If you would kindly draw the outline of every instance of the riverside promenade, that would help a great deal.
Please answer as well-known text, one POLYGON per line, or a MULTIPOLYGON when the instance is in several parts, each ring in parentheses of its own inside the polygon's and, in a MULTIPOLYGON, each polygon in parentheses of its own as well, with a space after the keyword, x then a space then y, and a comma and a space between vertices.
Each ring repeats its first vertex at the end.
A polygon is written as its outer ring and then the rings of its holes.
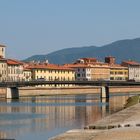
POLYGON ((139 103, 135 105, 118 112, 107 117, 106 117, 99 121, 95 123, 85 127, 86 129, 71 130, 65 133, 50 139, 51 140, 140 140, 140 103, 139 103))

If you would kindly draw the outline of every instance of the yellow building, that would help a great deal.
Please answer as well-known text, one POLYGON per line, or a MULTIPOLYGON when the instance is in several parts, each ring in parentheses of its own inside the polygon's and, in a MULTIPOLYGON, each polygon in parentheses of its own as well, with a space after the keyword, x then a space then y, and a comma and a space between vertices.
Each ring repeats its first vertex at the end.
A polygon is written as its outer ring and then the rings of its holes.
POLYGON ((110 80, 128 80, 128 67, 122 66, 118 64, 116 64, 115 60, 116 62, 115 57, 111 56, 107 56, 109 57, 105 57, 105 63, 109 65, 110 67, 110 80))
POLYGON ((116 64, 112 65, 110 67, 110 80, 128 80, 128 67, 126 67, 116 64))
POLYGON ((54 81, 58 80, 59 81, 70 81, 75 80, 75 71, 71 68, 69 68, 65 66, 56 65, 52 64, 34 64, 36 65, 31 65, 27 67, 30 68, 32 72, 32 79, 35 80, 41 80, 54 81))

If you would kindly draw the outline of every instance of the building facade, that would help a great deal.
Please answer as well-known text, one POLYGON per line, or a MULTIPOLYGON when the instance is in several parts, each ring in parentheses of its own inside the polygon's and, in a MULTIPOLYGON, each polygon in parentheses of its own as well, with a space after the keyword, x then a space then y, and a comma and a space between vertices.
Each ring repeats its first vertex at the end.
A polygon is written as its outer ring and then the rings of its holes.
POLYGON ((115 60, 116 62, 115 57, 109 56, 107 57, 105 57, 105 63, 108 64, 109 68, 110 66, 110 80, 115 80, 115 81, 119 80, 120 82, 120 80, 125 81, 123 80, 128 80, 128 67, 123 66, 119 64, 116 64, 115 60))
POLYGON ((35 80, 40 80, 55 81, 70 81, 75 80, 75 71, 73 69, 63 66, 51 64, 39 65, 40 64, 36 65, 32 65, 27 68, 31 69, 32 73, 32 79, 35 80))
POLYGON ((127 66, 128 68, 128 79, 131 80, 140 81, 140 63, 133 61, 123 61, 122 64, 123 66, 127 66))
POLYGON ((90 65, 91 67, 91 80, 109 80, 110 78, 110 68, 107 64, 103 63, 99 62, 101 63, 97 62, 99 63, 95 63, 94 65, 90 65))
POLYGON ((10 81, 22 81, 23 79, 23 63, 19 61, 11 59, 7 59, 7 80, 10 81))
POLYGON ((77 62, 74 63, 79 64, 79 63, 86 64, 92 64, 97 62, 97 59, 95 58, 81 58, 75 61, 77 62))
POLYGON ((99 80, 109 80, 110 78, 110 66, 109 68, 108 64, 101 62, 97 61, 97 59, 95 58, 81 58, 79 59, 75 62, 73 67, 75 67, 76 77, 77 80, 96 80, 94 81, 99 80))
POLYGON ((0 58, 0 82, 7 81, 7 60, 3 58, 0 58))
POLYGON ((5 50, 6 46, 2 45, 0 45, 0 58, 5 58, 5 50))
POLYGON ((82 81, 89 80, 87 81, 91 80, 91 67, 85 64, 77 63, 75 64, 66 64, 66 66, 74 69, 75 71, 75 80, 82 81))
POLYGON ((31 69, 24 68, 23 71, 23 81, 31 81, 32 79, 32 74, 31 69))
POLYGON ((113 64, 115 65, 111 65, 110 68, 110 80, 113 80, 118 81, 116 80, 123 81, 128 80, 128 67, 125 67, 118 64, 113 64))

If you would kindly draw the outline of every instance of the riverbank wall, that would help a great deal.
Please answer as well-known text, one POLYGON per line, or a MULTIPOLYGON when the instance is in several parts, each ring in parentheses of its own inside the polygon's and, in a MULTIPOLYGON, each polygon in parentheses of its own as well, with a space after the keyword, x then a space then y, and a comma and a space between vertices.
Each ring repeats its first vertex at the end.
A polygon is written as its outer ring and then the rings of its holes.
MULTIPOLYGON (((84 94, 100 94, 101 92, 101 87, 97 86, 75 86, 77 87, 73 86, 75 87, 62 87, 64 88, 58 87, 53 88, 43 87, 23 87, 19 88, 19 97, 35 96, 39 96, 54 95, 67 95, 84 94)), ((140 92, 140 86, 125 86, 127 87, 121 86, 111 86, 113 87, 109 87, 109 93, 134 93, 139 94, 140 92)), ((7 92, 6 88, 1 87, 0 90, 0 98, 6 98, 6 92, 7 92)))
MULTIPOLYGON (((77 87, 71 87, 59 88, 61 87, 57 88, 53 88, 37 87, 33 87, 19 88, 19 96, 23 97, 26 96, 37 96, 54 95, 65 95, 82 94, 100 94, 101 90, 101 87, 97 86, 99 87, 84 86, 81 86, 77 87)), ((131 86, 127 87, 121 86, 115 86, 113 87, 109 87, 109 92, 112 93, 138 93, 139 95, 140 91, 140 86, 131 86)))

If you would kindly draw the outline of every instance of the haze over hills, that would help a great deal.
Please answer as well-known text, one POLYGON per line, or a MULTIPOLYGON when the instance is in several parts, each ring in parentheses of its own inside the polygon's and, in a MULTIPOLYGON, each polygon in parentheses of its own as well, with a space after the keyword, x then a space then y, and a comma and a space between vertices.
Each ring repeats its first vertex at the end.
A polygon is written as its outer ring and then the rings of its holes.
POLYGON ((96 46, 92 46, 73 48, 68 48, 60 50, 44 55, 35 55, 30 57, 23 61, 33 61, 31 60, 40 61, 49 60, 50 63, 59 64, 71 63, 75 61, 77 59, 84 57, 94 57, 98 59, 99 60, 104 61, 104 57, 107 56, 112 56, 116 57, 117 64, 118 63, 119 63, 123 60, 127 60, 129 59, 137 61, 140 61, 140 38, 135 38, 137 39, 131 39, 121 40, 102 46, 98 47, 96 46))

